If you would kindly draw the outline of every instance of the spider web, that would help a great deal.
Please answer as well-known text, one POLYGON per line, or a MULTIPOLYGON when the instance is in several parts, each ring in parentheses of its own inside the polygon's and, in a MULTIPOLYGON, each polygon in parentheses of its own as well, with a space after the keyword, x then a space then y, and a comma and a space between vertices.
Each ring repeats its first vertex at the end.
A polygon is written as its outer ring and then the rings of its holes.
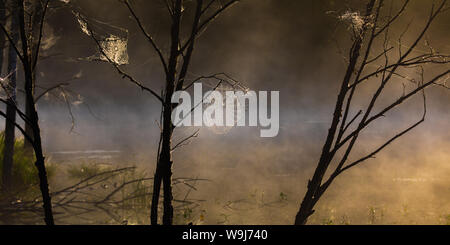
POLYGON ((80 59, 91 61, 100 61, 107 62, 111 61, 118 65, 122 65, 129 64, 128 47, 128 30, 123 28, 117 27, 108 23, 103 22, 98 20, 91 19, 87 20, 87 18, 78 12, 73 11, 73 13, 78 22, 81 31, 85 34, 89 36, 94 36, 98 41, 103 52, 99 50, 91 56, 80 59))

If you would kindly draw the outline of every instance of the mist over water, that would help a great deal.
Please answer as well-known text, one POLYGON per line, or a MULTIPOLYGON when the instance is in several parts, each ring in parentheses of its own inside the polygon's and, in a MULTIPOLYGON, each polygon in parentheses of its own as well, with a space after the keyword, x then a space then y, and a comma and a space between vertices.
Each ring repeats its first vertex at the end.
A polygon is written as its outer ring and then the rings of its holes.
MULTIPOLYGON (((205 223, 222 222, 240 224, 291 224, 302 194, 306 189, 307 179, 311 176, 319 155, 329 124, 326 113, 309 115, 282 109, 280 135, 274 138, 260 138, 258 128, 235 127, 223 134, 209 128, 201 128, 197 139, 174 152, 174 177, 195 177, 209 180, 196 184, 197 189, 190 197, 207 201, 201 204, 201 210, 205 210, 205 223), (287 201, 270 205, 265 204, 279 201, 281 192, 287 196, 287 201), (231 207, 226 206, 230 201, 231 207)), ((448 116, 430 108, 429 118, 425 124, 395 143, 388 149, 362 165, 340 176, 319 203, 317 213, 312 217, 311 222, 320 224, 329 222, 358 224, 375 223, 412 223, 425 224, 445 223, 449 208, 448 201, 450 168, 448 164, 450 156, 443 148, 447 147, 449 136, 446 132, 435 133, 436 129, 447 126, 448 116), (436 113, 442 116, 431 117, 436 113)), ((65 118, 58 127, 49 127, 42 123, 47 153, 54 162, 73 163, 78 161, 124 165, 136 165, 144 169, 151 176, 155 168, 158 130, 154 117, 127 112, 108 114, 110 123, 100 122, 87 113, 77 115, 76 133, 70 133, 70 118, 65 118)), ((353 161, 378 146, 384 140, 405 126, 402 117, 385 118, 377 128, 369 129, 361 138, 361 144, 352 156, 353 161)), ((194 127, 177 128, 173 141, 176 142, 195 131, 194 127)), ((408 126, 415 120, 410 115, 404 115, 408 126)))

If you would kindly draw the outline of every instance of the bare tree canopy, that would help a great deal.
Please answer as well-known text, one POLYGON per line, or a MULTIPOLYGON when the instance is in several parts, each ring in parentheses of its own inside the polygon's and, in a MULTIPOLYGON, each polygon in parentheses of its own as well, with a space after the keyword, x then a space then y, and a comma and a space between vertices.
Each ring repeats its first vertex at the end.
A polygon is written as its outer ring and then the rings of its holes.
POLYGON ((448 0, 321 0, 315 1, 275 0, 0 0, 0 127, 0 224, 54 224, 177 225, 295 224, 291 229, 302 230, 306 224, 450 224, 449 166, 450 74, 450 4, 448 0))
POLYGON ((348 20, 353 36, 353 42, 350 49, 347 69, 337 98, 332 121, 319 161, 312 179, 308 181, 308 190, 301 204, 300 209, 296 217, 295 224, 305 224, 309 216, 313 214, 315 205, 336 177, 345 171, 360 164, 373 157, 397 139, 412 130, 425 121, 426 111, 426 104, 425 89, 430 86, 437 85, 444 86, 450 72, 445 65, 449 63, 449 55, 441 54, 430 47, 428 51, 418 53, 416 49, 437 16, 446 11, 446 0, 436 4, 432 2, 429 16, 423 28, 410 45, 402 41, 403 35, 408 31, 409 25, 398 37, 398 41, 394 46, 391 40, 390 28, 407 8, 410 1, 406 0, 397 12, 393 12, 392 8, 385 13, 386 2, 373 0, 368 2, 364 14, 345 12, 339 19, 348 20), (423 115, 417 122, 396 134, 370 153, 353 162, 349 162, 348 158, 362 131, 395 108, 417 94, 422 95, 423 99, 423 115), (381 94, 386 90, 388 84, 397 77, 413 83, 416 87, 409 91, 404 90, 402 95, 378 112, 373 112, 374 107, 381 94), (369 98, 368 106, 364 111, 360 110, 352 116, 352 101, 362 83, 379 81, 378 87, 369 98), (442 66, 443 70, 430 78, 424 74, 429 65, 442 66), (407 74, 411 69, 418 72, 418 79, 409 79, 407 74), (333 160, 338 162, 327 179, 325 175, 333 160), (344 152, 342 156, 337 155, 338 150, 344 152), (379 49, 375 45, 381 45, 381 50, 376 53, 379 49), (358 126, 352 128, 353 123, 358 126))

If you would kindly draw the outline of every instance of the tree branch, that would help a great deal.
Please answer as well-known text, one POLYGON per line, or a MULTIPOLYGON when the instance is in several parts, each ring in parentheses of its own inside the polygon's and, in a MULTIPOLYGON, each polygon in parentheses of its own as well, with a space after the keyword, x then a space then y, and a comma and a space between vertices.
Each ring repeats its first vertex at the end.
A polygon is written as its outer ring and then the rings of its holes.
MULTIPOLYGON (((90 27, 88 22, 84 19, 85 22, 90 35, 97 45, 99 49, 99 50, 102 54, 108 61, 116 70, 123 78, 127 78, 129 81, 138 86, 141 90, 146 91, 150 93, 155 97, 162 103, 164 103, 163 99, 155 92, 151 89, 143 85, 132 77, 132 76, 124 72, 119 66, 119 65, 112 61, 110 57, 106 54, 97 38, 96 39, 95 35, 90 27)), ((81 16, 78 17, 82 18, 81 16)))
POLYGON ((129 11, 135 20, 139 27, 141 31, 153 47, 153 48, 157 53, 159 57, 163 67, 166 75, 168 74, 168 67, 165 60, 161 50, 155 42, 151 36, 145 29, 142 23, 139 18, 134 11, 130 4, 128 0, 124 0, 123 2, 127 7, 129 11))

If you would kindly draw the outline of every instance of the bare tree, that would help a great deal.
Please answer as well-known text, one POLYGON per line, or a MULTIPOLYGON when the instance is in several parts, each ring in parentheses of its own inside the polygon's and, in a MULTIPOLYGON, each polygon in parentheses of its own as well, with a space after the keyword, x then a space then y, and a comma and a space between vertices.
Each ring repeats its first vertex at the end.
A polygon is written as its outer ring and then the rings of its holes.
MULTIPOLYGON (((29 27, 28 34, 29 32, 29 42, 30 50, 37 50, 39 44, 40 46, 41 39, 40 34, 42 30, 40 30, 41 24, 41 20, 43 19, 44 11, 44 7, 45 1, 41 0, 37 1, 24 1, 27 15, 28 15, 29 23, 27 23, 29 27)), ((25 139, 24 146, 25 153, 29 155, 33 155, 33 147, 31 142, 25 139)), ((34 98, 35 94, 36 82, 36 73, 34 68, 32 75, 33 76, 32 83, 32 93, 34 98)), ((31 116, 33 109, 28 106, 32 103, 25 102, 26 107, 25 110, 25 114, 29 117, 31 116)), ((31 125, 25 125, 25 130, 29 135, 33 135, 33 130, 31 125)), ((25 97, 26 101, 29 98, 25 97)))
POLYGON ((444 79, 448 79, 450 71, 445 65, 449 63, 449 56, 440 54, 428 45, 428 51, 420 51, 416 49, 435 19, 441 14, 448 9, 446 0, 432 3, 430 13, 424 26, 409 46, 401 41, 408 29, 409 24, 399 36, 396 44, 392 46, 390 39, 392 26, 397 22, 410 4, 409 0, 403 1, 401 6, 395 11, 391 8, 386 8, 384 0, 369 0, 364 14, 362 16, 357 13, 347 13, 341 17, 350 19, 353 41, 349 54, 348 64, 338 95, 330 128, 312 179, 308 181, 307 190, 295 219, 295 225, 304 225, 313 213, 316 204, 335 178, 347 170, 360 164, 373 157, 393 142, 424 122, 426 113, 425 89, 434 85, 446 87, 444 79), (363 130, 406 101, 421 95, 423 99, 423 114, 418 121, 399 132, 368 154, 354 161, 349 161, 349 156, 363 130), (387 85, 396 80, 411 82, 414 87, 409 90, 405 88, 400 97, 377 112, 374 112, 375 105, 381 94, 387 90, 387 85), (362 84, 370 81, 371 83, 380 82, 373 94, 368 96, 369 101, 365 111, 357 111, 354 116, 350 115, 354 107, 355 97, 362 84), (425 76, 424 72, 430 64, 435 68, 441 68, 441 73, 425 76), (406 73, 411 70, 418 73, 418 78, 410 78, 406 73), (376 44, 380 44, 382 51, 377 51, 376 44), (384 12, 385 8, 390 10, 384 12))
MULTIPOLYGON (((190 2, 182 0, 165 0, 166 7, 170 16, 171 25, 170 30, 170 47, 167 55, 159 46, 153 37, 147 30, 131 3, 127 0, 122 1, 126 7, 142 33, 156 53, 162 66, 165 77, 165 85, 161 94, 146 86, 131 75, 126 73, 113 58, 109 56, 99 39, 92 30, 87 20, 83 21, 91 36, 95 41, 100 51, 102 56, 106 58, 108 62, 112 64, 121 76, 137 86, 143 91, 148 92, 160 102, 162 107, 160 127, 161 131, 158 150, 158 154, 153 187, 151 211, 151 225, 158 225, 158 210, 161 185, 163 186, 163 204, 164 210, 162 220, 163 225, 171 225, 173 221, 172 168, 172 151, 181 144, 176 144, 172 148, 172 137, 175 127, 171 121, 171 114, 176 105, 171 102, 172 97, 175 92, 187 89, 190 85, 185 84, 194 50, 197 39, 216 18, 222 13, 239 1, 235 0, 222 1, 218 0, 197 0, 190 2), (193 19, 189 22, 189 26, 182 24, 183 16, 192 8, 193 12, 193 19), (188 33, 187 37, 183 37, 183 30, 185 25, 188 29, 188 33)), ((213 79, 218 80, 220 84, 223 80, 217 75, 213 75, 191 79, 199 82, 203 79, 213 79)), ((187 138, 196 137, 195 133, 187 138)), ((182 144, 189 139, 182 139, 182 144)))
MULTIPOLYGON (((45 15, 49 4, 49 0, 44 2, 38 1, 42 6, 42 13, 39 21, 39 25, 32 27, 29 22, 30 12, 25 10, 24 0, 12 1, 17 6, 18 12, 17 16, 20 36, 21 51, 3 25, 1 27, 4 33, 7 37, 9 41, 9 45, 13 47, 23 66, 25 81, 25 91, 27 113, 24 112, 14 104, 9 101, 2 98, 0 101, 8 105, 13 106, 20 117, 30 128, 32 132, 28 132, 16 122, 13 123, 16 127, 32 145, 35 155, 36 160, 35 164, 38 170, 40 190, 43 198, 44 218, 46 225, 54 225, 51 201, 51 197, 49 193, 47 174, 45 164, 45 158, 43 154, 38 114, 36 110, 36 102, 34 96, 34 75, 39 55, 39 51, 42 38, 45 15), (37 28, 37 30, 32 30, 37 28)), ((8 116, 1 110, 0 115, 9 120, 8 116)))

